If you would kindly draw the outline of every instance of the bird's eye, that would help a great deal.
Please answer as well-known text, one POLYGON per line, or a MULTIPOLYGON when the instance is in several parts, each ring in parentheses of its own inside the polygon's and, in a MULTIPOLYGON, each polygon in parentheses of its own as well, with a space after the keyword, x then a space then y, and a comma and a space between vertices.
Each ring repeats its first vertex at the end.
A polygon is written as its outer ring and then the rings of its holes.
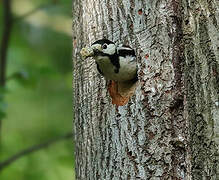
POLYGON ((107 47, 107 44, 103 44, 102 47, 104 49, 108 48, 107 47))

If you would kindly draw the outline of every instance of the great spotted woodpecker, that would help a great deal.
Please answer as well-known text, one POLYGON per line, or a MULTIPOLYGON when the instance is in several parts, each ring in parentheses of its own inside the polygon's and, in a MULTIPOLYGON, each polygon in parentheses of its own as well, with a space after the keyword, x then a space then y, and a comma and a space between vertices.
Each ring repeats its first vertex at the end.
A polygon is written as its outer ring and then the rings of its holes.
POLYGON ((81 54, 84 59, 88 57, 92 57, 94 58, 97 65, 97 69, 101 75, 102 75, 108 80, 113 80, 117 82, 134 81, 138 80, 137 79, 137 65, 135 52, 131 47, 123 45, 115 46, 117 45, 113 42, 107 39, 102 39, 94 42, 90 47, 84 48, 81 50, 81 54))
POLYGON ((90 47, 83 48, 80 53, 81 53, 83 59, 90 57, 94 58, 97 65, 97 69, 101 75, 105 77, 106 80, 109 80, 108 90, 110 95, 112 98, 112 104, 116 104, 118 106, 122 106, 128 103, 129 99, 134 93, 136 86, 138 78, 137 77, 137 61, 136 57, 135 52, 131 47, 123 45, 116 46, 115 43, 107 39, 96 40, 90 47))

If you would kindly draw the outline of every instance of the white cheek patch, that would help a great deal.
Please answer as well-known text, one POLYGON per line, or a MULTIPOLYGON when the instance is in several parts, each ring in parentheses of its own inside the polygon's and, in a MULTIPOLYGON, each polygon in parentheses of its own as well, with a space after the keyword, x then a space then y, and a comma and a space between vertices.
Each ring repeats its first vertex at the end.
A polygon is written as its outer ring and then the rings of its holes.
POLYGON ((116 49, 114 44, 109 44, 106 49, 103 49, 102 52, 107 54, 111 55, 115 54, 116 49))

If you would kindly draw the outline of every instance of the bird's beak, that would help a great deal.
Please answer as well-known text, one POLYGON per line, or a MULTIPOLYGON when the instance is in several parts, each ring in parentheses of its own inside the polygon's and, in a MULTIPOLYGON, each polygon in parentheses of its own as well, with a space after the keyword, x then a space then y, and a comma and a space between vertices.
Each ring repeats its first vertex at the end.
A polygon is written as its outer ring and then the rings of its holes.
POLYGON ((80 52, 81 55, 83 59, 85 59, 89 57, 95 56, 95 54, 96 54, 102 50, 102 49, 101 45, 97 44, 93 45, 91 47, 83 48, 80 52))
POLYGON ((99 44, 95 44, 90 47, 93 49, 94 53, 101 52, 102 50, 102 46, 99 44))

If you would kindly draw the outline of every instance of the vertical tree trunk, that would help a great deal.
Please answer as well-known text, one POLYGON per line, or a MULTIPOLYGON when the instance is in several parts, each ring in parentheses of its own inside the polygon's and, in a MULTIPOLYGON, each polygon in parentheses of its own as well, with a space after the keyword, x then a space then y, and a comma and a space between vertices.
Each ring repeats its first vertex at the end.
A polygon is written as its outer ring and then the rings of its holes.
POLYGON ((211 179, 215 180, 219 178, 218 154, 217 154, 219 142, 219 64, 218 66, 219 56, 218 52, 219 44, 219 25, 218 27, 219 20, 218 1, 211 0, 209 1, 193 1, 185 1, 184 8, 184 39, 185 47, 184 51, 185 57, 185 66, 184 70, 185 88, 186 92, 185 97, 185 117, 189 125, 189 136, 188 140, 189 144, 189 154, 191 158, 191 169, 192 179, 211 179))
POLYGON ((218 32, 218 21, 214 1, 209 2, 201 1, 203 4, 196 2, 173 0, 166 1, 160 0, 149 1, 111 0, 96 1, 92 0, 75 0, 73 6, 74 17, 73 28, 73 43, 74 85, 75 125, 76 141, 75 145, 76 153, 76 175, 77 179, 180 179, 205 179, 209 177, 216 178, 216 154, 218 141, 216 135, 218 131, 217 122, 219 118, 218 109, 218 55, 216 55, 218 40, 213 41, 218 32), (79 54, 82 47, 89 45, 96 40, 105 37, 115 42, 126 43, 135 48, 138 56, 138 65, 139 85, 136 90, 135 94, 127 105, 118 107, 112 105, 107 89, 105 79, 98 74, 93 59, 82 61, 79 54), (200 8, 198 13, 196 7, 200 8), (210 6, 213 10, 210 13, 210 6))
POLYGON ((3 104, 4 98, 4 90, 6 82, 6 78, 7 60, 7 52, 9 45, 10 37, 12 26, 12 21, 11 4, 11 0, 3 0, 2 2, 3 6, 2 11, 3 9, 3 27, 0 27, 3 29, 2 34, 0 37, 0 141, 1 141, 1 134, 2 124, 2 120, 4 117, 4 110, 1 108, 3 107, 1 104, 3 104))

